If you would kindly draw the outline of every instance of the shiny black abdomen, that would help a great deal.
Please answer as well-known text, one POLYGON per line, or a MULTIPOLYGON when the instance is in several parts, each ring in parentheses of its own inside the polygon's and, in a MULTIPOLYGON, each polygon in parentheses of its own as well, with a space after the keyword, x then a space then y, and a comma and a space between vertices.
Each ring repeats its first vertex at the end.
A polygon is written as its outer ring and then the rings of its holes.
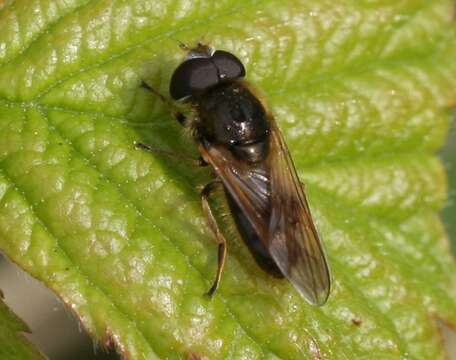
POLYGON ((257 263, 263 270, 275 277, 280 278, 284 277, 282 273, 278 267, 256 232, 255 231, 247 218, 227 190, 225 191, 231 211, 239 232, 243 240, 249 249, 257 263))
POLYGON ((270 126, 266 112, 261 103, 240 81, 232 81, 215 86, 210 88, 197 98, 196 102, 200 117, 200 127, 198 132, 202 136, 209 142, 215 144, 222 144, 227 146, 237 158, 249 162, 257 162, 265 159, 269 150, 269 136, 270 126))

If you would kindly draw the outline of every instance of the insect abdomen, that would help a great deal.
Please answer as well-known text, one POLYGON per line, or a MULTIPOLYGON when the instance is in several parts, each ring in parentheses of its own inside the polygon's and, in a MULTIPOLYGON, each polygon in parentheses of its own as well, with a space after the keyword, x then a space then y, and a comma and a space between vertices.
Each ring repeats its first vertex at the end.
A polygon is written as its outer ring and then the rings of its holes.
POLYGON ((280 270, 275 263, 270 254, 255 231, 247 218, 227 190, 225 191, 231 211, 235 221, 238 230, 243 240, 248 247, 258 265, 265 271, 278 278, 282 278, 284 277, 280 270))

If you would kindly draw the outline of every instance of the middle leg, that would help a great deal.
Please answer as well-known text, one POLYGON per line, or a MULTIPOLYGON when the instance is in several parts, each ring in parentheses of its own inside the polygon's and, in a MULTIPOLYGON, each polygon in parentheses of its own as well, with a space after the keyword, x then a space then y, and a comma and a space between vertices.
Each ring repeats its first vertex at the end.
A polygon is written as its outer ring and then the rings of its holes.
POLYGON ((208 225, 214 235, 216 240, 219 245, 218 250, 218 266, 215 280, 214 280, 213 284, 207 293, 210 298, 215 292, 219 286, 225 263, 226 259, 227 251, 226 240, 224 236, 221 232, 219 228, 216 220, 209 203, 209 198, 210 194, 214 192, 217 188, 221 188, 223 185, 220 179, 216 179, 206 185, 201 192, 202 205, 204 214, 208 225))

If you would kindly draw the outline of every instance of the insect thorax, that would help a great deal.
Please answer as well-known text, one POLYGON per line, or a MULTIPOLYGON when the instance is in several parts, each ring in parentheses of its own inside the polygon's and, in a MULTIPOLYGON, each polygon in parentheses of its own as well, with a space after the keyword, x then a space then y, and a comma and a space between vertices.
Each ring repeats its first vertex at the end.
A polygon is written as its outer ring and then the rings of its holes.
POLYGON ((229 147, 237 157, 243 160, 254 162, 262 160, 266 157, 269 146, 269 131, 270 127, 266 112, 259 100, 240 82, 235 81, 221 84, 209 89, 198 97, 197 101, 201 125, 201 135, 211 143, 223 144, 229 147))

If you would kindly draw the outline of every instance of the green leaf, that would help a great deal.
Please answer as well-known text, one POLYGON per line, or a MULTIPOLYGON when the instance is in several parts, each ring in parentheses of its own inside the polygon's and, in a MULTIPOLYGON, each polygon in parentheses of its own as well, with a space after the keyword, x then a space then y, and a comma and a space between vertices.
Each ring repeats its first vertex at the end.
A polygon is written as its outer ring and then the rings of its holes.
POLYGON ((446 357, 435 321, 437 317, 456 325, 455 263, 449 252, 448 242, 437 214, 446 198, 446 174, 435 154, 444 141, 456 96, 456 41, 453 0, 275 1, 75 0, 10 0, 0 4, 0 227, 0 248, 18 264, 49 286, 68 304, 94 338, 112 337, 119 351, 131 359, 182 358, 194 353, 214 359, 289 359, 320 358, 343 359, 377 358, 442 359, 446 357), (166 95, 170 74, 185 54, 178 47, 178 40, 192 45, 200 40, 236 54, 245 62, 248 80, 263 92, 285 136, 306 189, 329 256, 334 283, 328 304, 320 308, 309 306, 286 281, 274 280, 259 269, 238 237, 229 236, 229 257, 220 290, 211 301, 203 296, 214 278, 217 248, 203 218, 197 188, 209 180, 211 171, 133 148, 134 140, 197 157, 196 146, 184 136, 168 110, 155 96, 139 86, 143 79, 166 95))
POLYGON ((29 330, 25 324, 14 314, 10 311, 1 298, 0 299, 0 359, 21 360, 26 359, 30 360, 37 359, 43 359, 42 355, 28 342, 24 335, 29 330))

